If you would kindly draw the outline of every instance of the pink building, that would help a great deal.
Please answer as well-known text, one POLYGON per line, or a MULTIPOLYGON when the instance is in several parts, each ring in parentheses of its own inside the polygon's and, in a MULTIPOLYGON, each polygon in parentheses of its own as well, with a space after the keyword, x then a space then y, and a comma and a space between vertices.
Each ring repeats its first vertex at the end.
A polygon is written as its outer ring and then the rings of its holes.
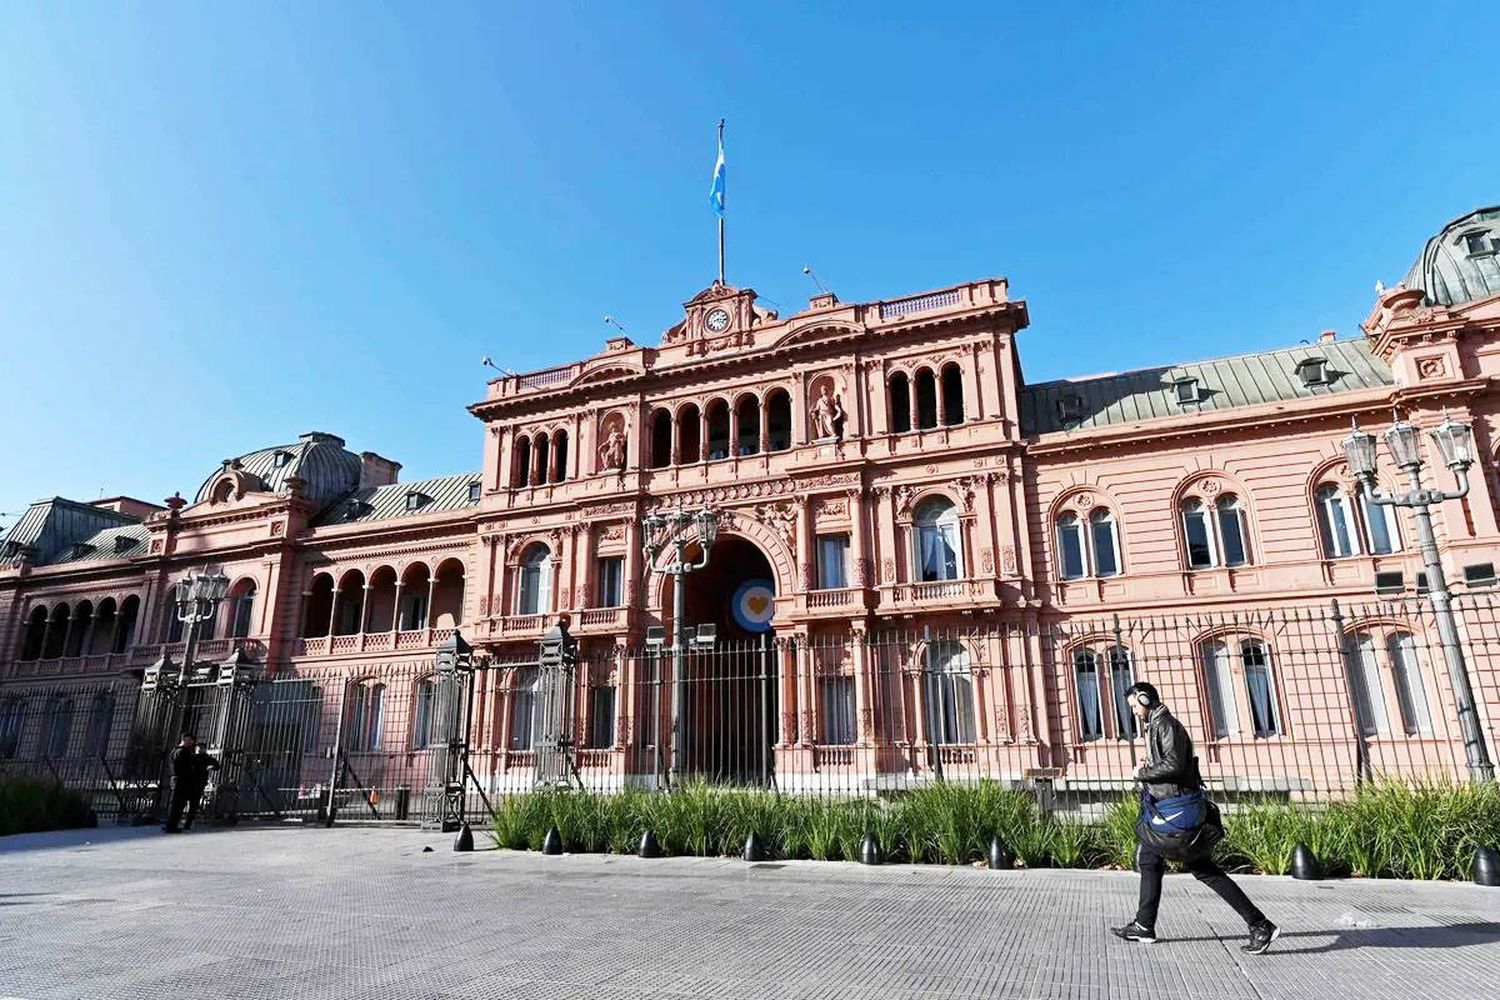
MULTIPOLYGON (((1132 678, 1155 680, 1204 746, 1205 767, 1228 787, 1295 793, 1334 790, 1369 772, 1463 773, 1454 698, 1433 631, 1412 514, 1363 500, 1339 447, 1353 420, 1378 434, 1399 414, 1426 428, 1448 415, 1472 425, 1478 458, 1467 497, 1434 507, 1443 566, 1458 603, 1470 671, 1490 746, 1500 705, 1500 628, 1490 595, 1500 536, 1500 207, 1455 219, 1430 241, 1402 284, 1379 294, 1361 334, 1248 355, 1037 384, 1025 382, 1017 342, 1029 311, 1000 278, 859 305, 823 293, 788 318, 757 306, 754 291, 715 284, 685 302, 682 319, 651 346, 617 336, 589 359, 494 381, 470 410, 483 425, 479 471, 402 484, 399 464, 320 432, 241 456, 210 472, 190 499, 36 502, 7 533, 0 575, 0 754, 22 760, 110 758, 142 743, 134 690, 151 663, 181 664, 185 646, 169 589, 187 571, 222 568, 231 586, 196 648, 202 678, 246 675, 323 708, 299 739, 310 762, 330 740, 385 778, 358 777, 371 788, 405 786, 436 738, 435 650, 458 628, 479 654, 469 729, 477 779, 491 792, 530 786, 561 718, 581 781, 602 786, 655 781, 665 769, 796 787, 870 789, 961 773, 1105 792, 1122 786, 1140 749, 1118 695, 1132 678), (685 578, 683 612, 700 637, 678 671, 652 627, 673 628, 672 540, 652 559, 643 517, 708 509, 718 530, 705 567, 685 578), (556 698, 531 664, 542 631, 563 613, 579 643, 579 661, 556 698)), ((265 694, 244 716, 213 716, 227 752, 271 728, 265 694)), ((287 764, 276 780, 302 794, 312 779, 287 764)), ((701 556, 697 526, 686 527, 686 557, 701 556)), ((1426 484, 1452 487, 1451 475, 1433 463, 1426 484)))

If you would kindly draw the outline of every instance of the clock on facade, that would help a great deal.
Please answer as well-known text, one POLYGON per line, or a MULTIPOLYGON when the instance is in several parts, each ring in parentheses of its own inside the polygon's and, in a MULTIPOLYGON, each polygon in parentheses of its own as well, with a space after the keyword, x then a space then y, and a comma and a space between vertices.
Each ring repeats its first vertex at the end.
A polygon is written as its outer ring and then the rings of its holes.
POLYGON ((721 308, 716 308, 708 313, 705 320, 705 326, 711 333, 719 333, 725 331, 730 324, 731 317, 727 311, 721 308))

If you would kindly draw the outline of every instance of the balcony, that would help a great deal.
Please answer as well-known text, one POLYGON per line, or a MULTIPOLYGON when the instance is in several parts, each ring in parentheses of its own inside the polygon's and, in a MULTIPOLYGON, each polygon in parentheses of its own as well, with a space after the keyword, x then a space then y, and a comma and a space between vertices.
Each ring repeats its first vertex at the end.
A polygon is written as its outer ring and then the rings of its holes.
POLYGON ((957 579, 950 580, 887 584, 880 587, 882 609, 888 610, 960 608, 971 609, 978 605, 989 605, 999 601, 995 581, 991 579, 957 579))
POLYGON ((294 639, 290 656, 297 658, 309 658, 339 656, 376 652, 430 650, 448 639, 456 631, 452 628, 422 628, 413 630, 314 637, 294 639))

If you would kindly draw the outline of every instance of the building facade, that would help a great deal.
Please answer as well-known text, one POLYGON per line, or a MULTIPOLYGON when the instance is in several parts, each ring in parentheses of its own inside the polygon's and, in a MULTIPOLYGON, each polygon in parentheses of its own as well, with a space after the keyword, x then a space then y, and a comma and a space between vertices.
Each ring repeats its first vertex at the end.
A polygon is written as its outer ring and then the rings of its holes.
MULTIPOLYGON (((1312 755, 1396 739, 1408 766, 1445 771, 1454 759, 1453 693, 1421 620, 1392 610, 1420 602, 1425 570, 1410 512, 1368 503, 1347 470, 1340 444, 1353 422, 1378 433, 1399 414, 1426 428, 1449 416, 1472 424, 1477 458, 1466 497, 1434 508, 1444 569, 1457 594, 1488 594, 1500 545, 1500 207, 1455 219, 1428 243, 1402 284, 1379 293, 1360 335, 1208 361, 1036 384, 1025 382, 1017 340, 1029 311, 1000 278, 884 301, 850 305, 825 292, 788 318, 760 307, 752 290, 714 284, 685 303, 683 317, 652 346, 617 337, 584 361, 494 380, 470 411, 482 425, 479 471, 405 484, 397 463, 320 432, 222 462, 188 499, 39 500, 6 534, 0 574, 0 756, 101 754, 122 739, 67 690, 137 679, 152 663, 180 663, 185 647, 170 588, 187 571, 222 568, 231 588, 196 646, 200 663, 237 662, 264 680, 341 677, 336 713, 367 748, 410 753, 430 744, 432 659, 456 628, 493 667, 477 678, 469 729, 483 779, 496 789, 534 774, 536 639, 562 614, 581 648, 566 710, 581 772, 623 781, 660 779, 674 719, 727 732, 699 754, 745 752, 787 786, 799 775, 917 776, 947 770, 1119 784, 1139 754, 1120 694, 1131 678, 1157 679, 1224 769, 1251 776, 1273 744, 1281 780, 1318 766, 1312 755), (671 542, 653 557, 643 517, 676 509, 710 512, 717 530, 704 568, 684 578, 683 616, 721 651, 750 650, 758 685, 734 685, 719 668, 713 711, 662 704, 675 668, 654 643, 653 627, 675 628, 671 542), (1298 663, 1286 634, 1298 610, 1338 600, 1357 614, 1335 612, 1327 662, 1298 663)), ((1491 741, 1497 662, 1481 651, 1469 659, 1491 741)), ((687 528, 687 558, 703 555, 696 527, 687 528)))

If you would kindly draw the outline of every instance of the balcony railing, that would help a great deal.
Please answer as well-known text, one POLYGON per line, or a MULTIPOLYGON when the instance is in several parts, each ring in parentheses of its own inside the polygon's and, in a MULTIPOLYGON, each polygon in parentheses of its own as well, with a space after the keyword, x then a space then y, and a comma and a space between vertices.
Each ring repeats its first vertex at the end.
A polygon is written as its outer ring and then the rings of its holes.
POLYGON ((430 649, 445 641, 452 635, 454 628, 421 628, 401 631, 298 638, 293 642, 291 655, 295 657, 314 657, 376 651, 380 652, 430 649))
POLYGON ((808 592, 806 596, 806 604, 809 609, 824 609, 841 608, 858 605, 862 592, 859 588, 838 588, 834 589, 815 590, 808 592))
POLYGON ((879 308, 880 319, 896 318, 907 315, 949 307, 959 303, 959 291, 954 289, 909 297, 880 303, 879 308))
POLYGON ((924 605, 963 603, 976 600, 994 600, 995 593, 992 581, 973 579, 948 580, 885 585, 881 588, 890 603, 924 605))
POLYGON ((583 610, 579 617, 580 628, 606 628, 624 626, 626 610, 623 606, 609 608, 593 608, 583 610))

